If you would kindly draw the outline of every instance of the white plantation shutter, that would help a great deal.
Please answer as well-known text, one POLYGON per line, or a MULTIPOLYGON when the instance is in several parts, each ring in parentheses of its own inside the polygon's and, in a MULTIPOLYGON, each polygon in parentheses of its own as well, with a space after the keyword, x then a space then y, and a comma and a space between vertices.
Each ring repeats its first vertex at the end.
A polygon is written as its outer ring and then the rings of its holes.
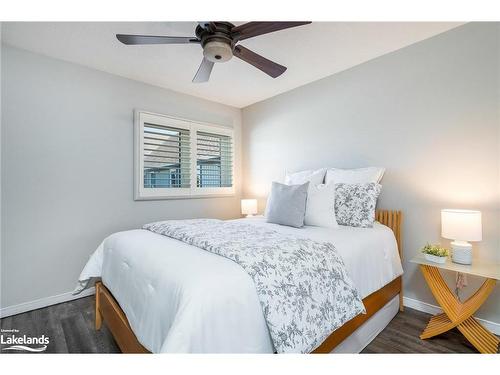
POLYGON ((143 148, 144 152, 143 156, 144 172, 144 188, 190 188, 190 131, 187 129, 182 129, 166 126, 145 123, 143 129, 143 148))
POLYGON ((136 111, 134 134, 135 147, 134 151, 135 157, 135 187, 134 191, 136 200, 151 199, 167 199, 234 195, 233 164, 233 132, 230 128, 140 111, 136 111))
POLYGON ((233 178, 232 174, 233 168, 233 160, 232 137, 227 135, 223 135, 201 131, 197 131, 196 136, 197 176, 197 187, 203 188, 220 187, 232 187, 233 183, 233 178))

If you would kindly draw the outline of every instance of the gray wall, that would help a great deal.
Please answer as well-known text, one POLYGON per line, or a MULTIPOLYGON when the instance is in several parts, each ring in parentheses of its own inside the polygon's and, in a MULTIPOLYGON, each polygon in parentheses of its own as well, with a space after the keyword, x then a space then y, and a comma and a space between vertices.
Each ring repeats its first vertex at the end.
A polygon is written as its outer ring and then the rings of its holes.
MULTIPOLYGON (((139 227, 144 223, 160 219, 200 217, 234 218, 239 216, 240 179, 236 174, 237 192, 235 197, 223 198, 150 201, 133 202, 133 109, 136 108, 198 120, 234 126, 236 150, 240 144, 241 110, 151 86, 3 45, 2 50, 2 145, 1 154, 2 199, 1 308, 73 290, 77 277, 89 256, 106 236, 114 232, 139 227)), ((236 171, 240 171, 240 153, 236 152, 236 171)))
MULTIPOLYGON (((499 213, 500 204, 499 115, 499 24, 468 24, 334 75, 245 108, 243 112, 243 194, 247 197, 260 197, 260 209, 264 210, 265 200, 271 181, 282 178, 285 169, 294 170, 323 167, 345 167, 382 166, 387 167, 379 206, 384 208, 403 209, 405 217, 403 236, 404 246, 405 296, 422 301, 436 304, 417 268, 408 262, 427 241, 449 243, 440 237, 440 208, 479 208, 483 213, 483 241, 474 245, 475 256, 500 262, 499 213)), ((494 294, 478 313, 480 317, 500 323, 500 288, 496 288, 494 294)), ((480 280, 472 279, 468 291, 474 290, 480 280)), ((450 272, 447 276, 451 280, 453 276, 450 272)))

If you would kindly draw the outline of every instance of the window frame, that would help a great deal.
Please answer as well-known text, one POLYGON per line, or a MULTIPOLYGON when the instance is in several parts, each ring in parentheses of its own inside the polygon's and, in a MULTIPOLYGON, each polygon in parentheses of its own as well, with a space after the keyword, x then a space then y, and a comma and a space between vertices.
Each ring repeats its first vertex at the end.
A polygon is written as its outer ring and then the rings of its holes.
POLYGON ((134 200, 152 200, 175 199, 203 198, 212 197, 226 197, 235 195, 235 153, 234 131, 231 127, 197 121, 135 109, 134 114, 134 200), (160 125, 189 130, 190 138, 190 188, 144 188, 144 123, 160 125), (197 187, 197 131, 207 132, 218 135, 228 136, 231 138, 232 156, 232 187, 197 187))

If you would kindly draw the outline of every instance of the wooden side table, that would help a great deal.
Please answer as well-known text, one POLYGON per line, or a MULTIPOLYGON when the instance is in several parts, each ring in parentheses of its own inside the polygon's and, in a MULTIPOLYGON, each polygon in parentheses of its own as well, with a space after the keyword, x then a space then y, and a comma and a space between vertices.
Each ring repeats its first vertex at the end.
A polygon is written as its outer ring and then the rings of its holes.
POLYGON ((421 253, 410 261, 419 264, 424 277, 432 293, 443 310, 443 313, 433 316, 420 336, 421 339, 426 339, 443 333, 456 327, 480 353, 497 353, 500 340, 480 324, 473 315, 486 300, 500 278, 500 264, 475 262, 471 265, 463 265, 454 263, 449 259, 443 264, 427 261, 421 253), (487 278, 480 288, 469 298, 465 302, 461 302, 450 289, 444 280, 439 269, 453 271, 487 278))

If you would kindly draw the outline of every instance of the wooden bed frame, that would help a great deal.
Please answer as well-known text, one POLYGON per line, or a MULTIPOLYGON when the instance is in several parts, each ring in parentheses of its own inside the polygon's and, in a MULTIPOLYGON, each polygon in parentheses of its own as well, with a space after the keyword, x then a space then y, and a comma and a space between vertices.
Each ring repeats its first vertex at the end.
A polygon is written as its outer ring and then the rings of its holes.
MULTIPOLYGON (((96 330, 100 329, 104 321, 114 337, 120 349, 124 353, 151 353, 140 344, 132 330, 126 317, 123 311, 111 293, 101 282, 96 282, 95 307, 95 326, 96 330)), ((346 323, 341 327, 333 332, 313 353, 329 353, 346 338, 397 295, 399 294, 399 310, 403 311, 402 275, 382 288, 363 299, 366 310, 366 314, 360 314, 346 323)), ((396 238, 400 257, 403 259, 401 239, 401 233, 402 215, 401 211, 377 210, 376 215, 376 220, 392 229, 396 238)))

